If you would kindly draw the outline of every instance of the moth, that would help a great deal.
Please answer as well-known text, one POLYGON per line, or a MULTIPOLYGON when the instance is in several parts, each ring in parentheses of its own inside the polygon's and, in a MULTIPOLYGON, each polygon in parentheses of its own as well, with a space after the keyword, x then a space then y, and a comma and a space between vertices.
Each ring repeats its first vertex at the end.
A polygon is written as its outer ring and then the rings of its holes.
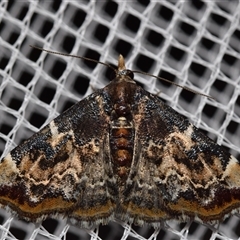
POLYGON ((240 201, 240 162, 217 144, 202 133, 185 118, 163 102, 158 96, 151 94, 136 84, 133 78, 133 72, 126 69, 123 57, 120 54, 114 80, 104 88, 96 91, 76 104, 51 122, 41 130, 11 151, 0 163, 0 206, 9 209, 19 218, 32 222, 40 222, 49 217, 59 217, 69 219, 72 223, 84 228, 91 228, 100 224, 105 224, 114 219, 118 219, 141 226, 147 224, 157 226, 164 220, 175 219, 180 221, 195 220, 202 222, 221 221, 230 214, 239 213, 240 201))

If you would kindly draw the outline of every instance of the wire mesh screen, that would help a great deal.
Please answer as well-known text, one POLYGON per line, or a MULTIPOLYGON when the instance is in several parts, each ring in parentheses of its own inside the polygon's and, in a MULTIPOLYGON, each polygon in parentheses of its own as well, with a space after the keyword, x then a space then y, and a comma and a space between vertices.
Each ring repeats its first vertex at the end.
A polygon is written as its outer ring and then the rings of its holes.
MULTIPOLYGON (((240 69, 240 1, 224 1, 114 1, 4 1, 0 2, 0 108, 0 150, 3 157, 12 149, 72 105, 97 89, 102 88, 109 83, 112 70, 94 63, 73 58, 48 54, 29 47, 33 45, 56 51, 83 56, 116 65, 119 53, 125 57, 127 68, 146 72, 168 79, 173 82, 214 97, 215 101, 153 78, 142 75, 135 75, 136 82, 150 92, 157 94, 169 105, 188 118, 207 135, 225 148, 238 159, 240 151, 240 99, 239 95, 240 69)), ((162 222, 160 228, 130 226, 126 223, 116 221, 91 231, 80 229, 60 219, 49 219, 38 225, 18 220, 7 211, 1 209, 0 224, 1 239, 160 239, 238 239, 240 222, 238 216, 231 216, 218 226, 205 225, 194 222, 180 223, 173 221, 162 222)))

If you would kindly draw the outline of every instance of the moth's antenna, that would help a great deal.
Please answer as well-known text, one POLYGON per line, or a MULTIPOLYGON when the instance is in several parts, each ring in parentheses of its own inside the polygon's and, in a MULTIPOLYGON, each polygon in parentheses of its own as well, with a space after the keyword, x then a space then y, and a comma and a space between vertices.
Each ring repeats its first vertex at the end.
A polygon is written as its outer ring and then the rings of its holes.
MULTIPOLYGON (((83 57, 81 56, 64 53, 53 51, 42 48, 36 46, 30 45, 30 47, 43 51, 44 51, 51 54, 60 55, 64 56, 77 58, 93 62, 101 64, 110 68, 114 71, 116 72, 118 70, 116 69, 110 65, 106 63, 96 60, 89 58, 83 57)), ((165 82, 169 83, 186 90, 195 93, 193 94, 198 94, 205 97, 215 100, 214 98, 208 95, 206 95, 202 93, 195 91, 187 87, 182 86, 176 83, 172 82, 171 81, 164 78, 153 75, 148 73, 135 70, 130 70, 134 73, 137 73, 153 77, 165 82)), ((122 56, 122 60, 124 64, 124 59, 122 56)))
POLYGON ((144 72, 139 71, 135 70, 132 70, 133 73, 137 73, 153 77, 158 79, 162 81, 164 81, 171 84, 186 90, 202 96, 215 100, 216 99, 208 95, 201 93, 197 91, 193 90, 190 88, 183 86, 180 85, 176 83, 170 81, 170 80, 160 77, 144 72))
POLYGON ((93 62, 101 64, 108 67, 112 69, 116 72, 116 69, 110 65, 106 63, 98 61, 99 60, 96 60, 89 58, 84 57, 76 55, 75 55, 64 53, 53 51, 42 48, 36 46, 30 45, 30 47, 43 51, 44 51, 51 54, 60 55, 64 56, 77 58, 93 62))

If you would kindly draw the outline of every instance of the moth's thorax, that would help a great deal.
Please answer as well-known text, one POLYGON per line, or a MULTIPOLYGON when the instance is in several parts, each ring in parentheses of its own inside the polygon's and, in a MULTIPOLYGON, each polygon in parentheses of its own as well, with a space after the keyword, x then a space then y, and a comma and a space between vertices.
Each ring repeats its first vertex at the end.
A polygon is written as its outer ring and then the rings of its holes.
POLYGON ((114 80, 113 89, 110 85, 109 91, 111 92, 113 106, 112 109, 111 115, 110 136, 109 134, 110 142, 111 159, 112 159, 114 173, 123 181, 127 178, 132 161, 133 156, 134 136, 133 115, 131 106, 134 104, 134 97, 136 89, 136 85, 134 81, 130 77, 126 76, 119 76, 114 80))

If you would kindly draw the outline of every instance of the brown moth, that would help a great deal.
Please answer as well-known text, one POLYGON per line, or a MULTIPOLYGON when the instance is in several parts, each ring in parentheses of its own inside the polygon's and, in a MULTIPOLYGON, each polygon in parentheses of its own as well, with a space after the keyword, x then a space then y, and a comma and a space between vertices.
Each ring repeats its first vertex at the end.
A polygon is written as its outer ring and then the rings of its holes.
POLYGON ((137 85, 133 79, 133 72, 126 69, 123 57, 120 55, 115 77, 110 84, 87 97, 79 102, 55 119, 42 129, 10 152, 0 163, 0 207, 8 208, 20 218, 32 222, 39 222, 49 217, 57 217, 68 218, 73 223, 85 228, 89 228, 102 224, 106 224, 114 218, 141 226, 146 223, 156 226, 163 220, 174 219, 185 221, 192 219, 204 222, 223 219, 227 216, 235 212, 239 213, 240 203, 240 162, 202 133, 185 118, 168 106, 155 95, 149 93, 137 85))

